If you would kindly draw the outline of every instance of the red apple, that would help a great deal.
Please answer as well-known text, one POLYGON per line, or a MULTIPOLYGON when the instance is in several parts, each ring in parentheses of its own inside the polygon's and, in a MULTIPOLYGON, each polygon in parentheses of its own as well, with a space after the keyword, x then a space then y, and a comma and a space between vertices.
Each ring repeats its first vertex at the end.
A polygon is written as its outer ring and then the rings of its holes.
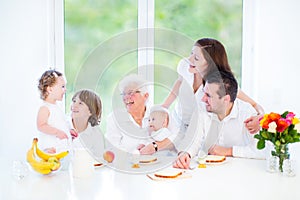
POLYGON ((104 160, 105 160, 109 163, 111 163, 114 159, 115 156, 113 152, 111 151, 107 151, 105 152, 104 152, 103 156, 104 160))

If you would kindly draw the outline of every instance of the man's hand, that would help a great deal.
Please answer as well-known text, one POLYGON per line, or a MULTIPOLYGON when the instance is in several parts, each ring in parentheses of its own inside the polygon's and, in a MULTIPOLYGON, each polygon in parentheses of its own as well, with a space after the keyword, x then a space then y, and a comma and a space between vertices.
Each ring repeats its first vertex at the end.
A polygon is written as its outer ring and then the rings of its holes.
POLYGON ((178 168, 185 169, 189 169, 190 161, 191 159, 189 154, 185 152, 183 152, 179 154, 177 158, 173 164, 173 167, 178 168))

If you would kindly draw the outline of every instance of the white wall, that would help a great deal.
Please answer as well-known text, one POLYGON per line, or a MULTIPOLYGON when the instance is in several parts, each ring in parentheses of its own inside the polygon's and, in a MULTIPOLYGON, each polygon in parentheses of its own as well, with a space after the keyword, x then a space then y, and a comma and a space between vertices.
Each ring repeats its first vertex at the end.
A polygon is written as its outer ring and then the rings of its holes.
POLYGON ((47 5, 47 1, 35 0, 20 1, 16 0, 0 0, 0 55, 1 67, 0 90, 1 94, 0 105, 0 154, 11 155, 10 159, 25 159, 26 151, 30 147, 31 141, 36 131, 36 127, 35 122, 38 106, 40 102, 37 87, 37 81, 42 72, 47 69, 49 60, 48 43, 48 31, 47 14, 48 10, 47 5))
POLYGON ((299 101, 300 97, 299 87, 300 71, 300 37, 300 25, 299 21, 300 17, 300 1, 296 0, 245 0, 246 5, 250 3, 255 7, 250 7, 250 11, 245 8, 250 16, 252 12, 252 23, 251 28, 245 33, 247 37, 252 39, 247 50, 252 60, 247 68, 243 70, 243 79, 242 88, 252 96, 265 107, 266 112, 274 111, 279 113, 289 110, 294 111, 300 118, 300 105, 299 101))

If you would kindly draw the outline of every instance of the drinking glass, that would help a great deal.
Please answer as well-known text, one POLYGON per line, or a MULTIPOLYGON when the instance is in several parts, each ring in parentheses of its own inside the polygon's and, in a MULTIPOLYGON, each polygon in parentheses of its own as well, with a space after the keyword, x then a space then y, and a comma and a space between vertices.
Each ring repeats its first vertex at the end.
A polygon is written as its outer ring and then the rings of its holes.
POLYGON ((29 171, 28 172, 28 167, 24 161, 16 160, 14 162, 13 160, 12 169, 12 175, 14 178, 15 179, 19 181, 20 180, 21 180, 27 176, 29 171))
POLYGON ((283 175, 291 177, 295 176, 295 173, 293 167, 293 161, 289 159, 285 159, 283 162, 283 175))
POLYGON ((271 173, 274 173, 278 171, 279 167, 279 158, 276 156, 271 156, 267 158, 267 171, 271 173))

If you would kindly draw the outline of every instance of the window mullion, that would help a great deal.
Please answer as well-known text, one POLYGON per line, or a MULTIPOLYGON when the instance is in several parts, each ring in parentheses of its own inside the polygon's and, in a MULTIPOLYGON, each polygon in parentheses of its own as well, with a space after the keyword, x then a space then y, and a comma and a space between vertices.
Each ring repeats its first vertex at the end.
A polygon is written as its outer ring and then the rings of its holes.
POLYGON ((154 29, 153 31, 154 25, 154 0, 138 0, 138 64, 139 68, 138 69, 138 73, 148 80, 152 82, 153 82, 154 78, 154 67, 153 69, 154 63, 154 29))

